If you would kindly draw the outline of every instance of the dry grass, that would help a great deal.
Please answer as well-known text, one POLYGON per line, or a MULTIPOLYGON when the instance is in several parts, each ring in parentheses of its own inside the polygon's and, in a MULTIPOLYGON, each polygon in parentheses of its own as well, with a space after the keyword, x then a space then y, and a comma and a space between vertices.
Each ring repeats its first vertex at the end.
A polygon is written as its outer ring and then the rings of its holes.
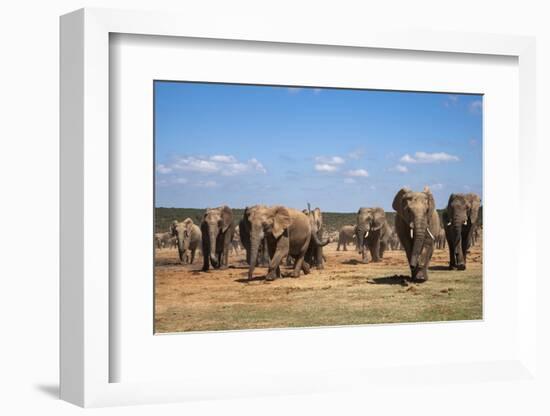
POLYGON ((284 278, 269 282, 262 279, 267 269, 257 268, 255 274, 258 278, 252 281, 246 281, 247 271, 243 253, 231 257, 230 264, 235 265, 226 270, 212 270, 207 273, 200 272, 202 257, 197 258, 194 265, 180 266, 176 250, 157 250, 155 273, 155 316, 156 332, 171 332, 319 326, 355 324, 464 320, 482 319, 482 250, 480 245, 472 248, 466 271, 447 271, 448 251, 437 249, 432 259, 429 281, 422 284, 412 283, 403 278, 409 274, 404 251, 389 251, 380 263, 361 264, 355 251, 336 252, 336 244, 329 244, 325 250, 327 261, 325 271, 312 270, 311 274, 296 279, 284 278))

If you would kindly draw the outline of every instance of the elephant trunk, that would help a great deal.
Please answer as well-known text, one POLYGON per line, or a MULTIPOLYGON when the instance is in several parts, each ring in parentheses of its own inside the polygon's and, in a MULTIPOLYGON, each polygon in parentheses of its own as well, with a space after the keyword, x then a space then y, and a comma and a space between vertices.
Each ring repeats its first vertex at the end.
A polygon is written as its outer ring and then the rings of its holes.
POLYGON ((452 227, 453 231, 453 237, 454 251, 453 255, 455 256, 455 260, 456 264, 460 264, 462 261, 462 243, 463 221, 455 220, 452 227))
POLYGON ((426 230, 427 226, 425 221, 417 221, 414 223, 413 236, 413 244, 410 265, 411 267, 416 268, 418 265, 418 261, 423 247, 426 234, 426 230))
POLYGON ((364 253, 363 252, 364 239, 365 237, 366 231, 361 227, 357 227, 356 233, 357 243, 357 249, 360 254, 364 253))
POLYGON ((248 279, 252 279, 255 268, 257 263, 259 248, 260 244, 263 243, 263 235, 257 233, 252 235, 251 234, 250 243, 250 258, 248 274, 248 279))
POLYGON ((183 263, 185 262, 185 253, 186 249, 182 240, 178 237, 177 241, 178 243, 178 249, 180 261, 183 263))
POLYGON ((325 241, 322 241, 318 236, 316 232, 312 233, 312 237, 314 241, 317 246, 322 247, 326 246, 329 242, 330 241, 328 237, 325 241))
POLYGON ((210 260, 213 267, 217 267, 218 265, 218 261, 216 257, 216 247, 217 233, 215 228, 211 226, 209 227, 210 251, 210 260))

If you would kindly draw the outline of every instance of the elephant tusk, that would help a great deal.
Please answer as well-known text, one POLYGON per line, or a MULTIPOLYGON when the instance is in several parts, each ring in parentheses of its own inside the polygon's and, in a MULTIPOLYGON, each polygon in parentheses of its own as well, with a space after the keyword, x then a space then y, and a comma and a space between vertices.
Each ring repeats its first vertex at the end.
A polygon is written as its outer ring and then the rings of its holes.
POLYGON ((466 226, 467 224, 467 220, 465 220, 463 224, 464 225, 466 226))
POLYGON ((451 226, 452 224, 452 222, 448 222, 447 225, 447 226, 451 226))
POLYGON ((410 230, 410 238, 413 239, 414 239, 414 232, 412 228, 410 230))
POLYGON ((435 241, 435 239, 429 228, 427 228, 427 231, 429 235, 432 239, 433 240, 435 241))
POLYGON ((368 230, 365 234, 364 238, 367 238, 369 234, 369 232, 368 230))

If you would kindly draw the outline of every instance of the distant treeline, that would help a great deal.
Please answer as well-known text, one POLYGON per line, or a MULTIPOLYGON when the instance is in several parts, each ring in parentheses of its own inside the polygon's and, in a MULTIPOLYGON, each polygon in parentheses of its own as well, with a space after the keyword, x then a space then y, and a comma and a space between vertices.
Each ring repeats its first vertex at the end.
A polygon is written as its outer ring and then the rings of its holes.
MULTIPOLYGON (((156 232, 163 232, 168 231, 173 220, 183 221, 187 217, 191 218, 194 222, 198 224, 204 212, 204 209, 190 208, 161 208, 155 208, 155 228, 156 232)), ((356 216, 357 212, 345 213, 323 212, 323 220, 325 228, 329 231, 339 230, 343 225, 352 225, 356 223, 356 216)), ((233 208, 233 212, 237 223, 239 222, 245 209, 233 208)), ((393 226, 396 213, 392 211, 385 213, 388 223, 393 226)), ((437 209, 441 219, 445 209, 437 209)), ((479 221, 482 225, 482 206, 480 209, 479 221)))

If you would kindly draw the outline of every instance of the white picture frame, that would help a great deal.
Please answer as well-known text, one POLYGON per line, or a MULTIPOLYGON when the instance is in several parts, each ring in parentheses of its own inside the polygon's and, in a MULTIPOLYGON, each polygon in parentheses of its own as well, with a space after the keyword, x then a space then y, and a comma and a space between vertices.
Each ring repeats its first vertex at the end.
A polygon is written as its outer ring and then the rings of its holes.
MULTIPOLYGON (((536 383, 536 272, 533 259, 520 255, 517 262, 525 273, 517 290, 517 347, 514 354, 496 361, 423 363, 402 369, 369 367, 368 373, 362 367, 333 369, 322 378, 317 372, 295 374, 284 371, 261 380, 247 380, 232 374, 221 374, 217 381, 193 374, 176 381, 112 382, 111 365, 120 358, 110 347, 110 312, 115 308, 111 294, 115 289, 109 279, 113 264, 109 250, 112 209, 110 205, 110 172, 116 170, 110 157, 109 103, 110 91, 109 66, 109 34, 126 34, 268 42, 393 50, 425 51, 443 54, 501 55, 518 58, 519 72, 519 206, 524 213, 534 202, 534 184, 530 181, 535 168, 535 43, 533 38, 513 36, 457 33, 387 32, 363 30, 359 33, 298 32, 265 23, 240 26, 237 33, 234 25, 220 21, 209 26, 188 16, 160 13, 90 9, 83 9, 61 17, 61 339, 61 398, 84 407, 126 404, 153 403, 224 397, 242 397, 270 394, 318 393, 361 388, 397 378, 403 380, 403 389, 419 383, 448 382, 472 382, 502 380, 520 383, 529 380, 536 383)), ((520 245, 535 241, 535 227, 526 226, 536 218, 523 214, 519 219, 528 231, 521 238, 520 245)), ((511 269, 510 274, 517 273, 517 269, 511 269)), ((328 331, 326 336, 337 336, 328 331)))

